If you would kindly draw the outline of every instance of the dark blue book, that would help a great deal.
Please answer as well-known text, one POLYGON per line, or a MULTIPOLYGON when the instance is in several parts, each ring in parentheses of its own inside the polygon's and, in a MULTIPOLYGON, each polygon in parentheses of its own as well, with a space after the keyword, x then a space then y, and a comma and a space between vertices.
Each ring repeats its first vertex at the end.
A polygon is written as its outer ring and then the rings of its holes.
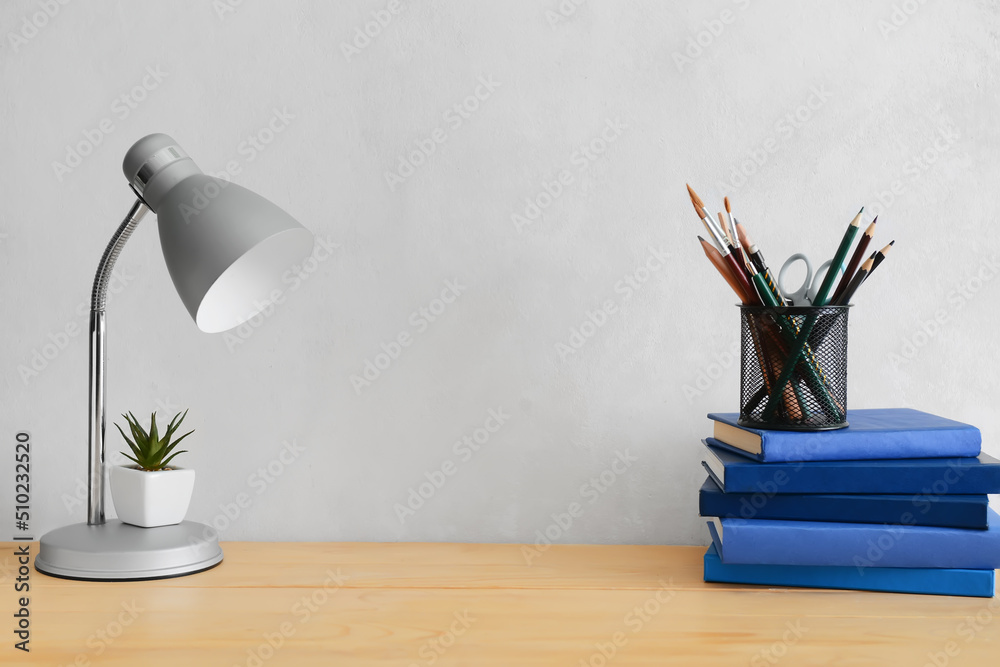
POLYGON ((979 597, 993 597, 995 588, 995 570, 910 568, 874 568, 860 573, 856 567, 727 564, 722 562, 714 544, 708 548, 704 557, 704 581, 715 582, 815 588, 823 588, 979 597))
POLYGON ((699 492, 699 511, 701 516, 729 518, 791 520, 907 524, 983 530, 987 528, 988 497, 984 494, 976 495, 926 495, 922 494, 900 495, 848 494, 767 494, 760 491, 750 493, 724 492, 709 475, 699 492))
POLYGON ((712 413, 707 416, 715 422, 714 438, 760 461, 768 462, 914 458, 935 457, 975 457, 981 453, 981 433, 976 427, 913 409, 903 408, 847 410, 848 428, 811 432, 755 429, 738 425, 738 413, 712 413))
POLYGON ((977 457, 902 459, 856 461, 825 461, 762 463, 718 445, 713 438, 702 441, 707 445, 703 464, 724 492, 803 493, 918 494, 939 496, 957 494, 1000 494, 1000 462, 984 452, 977 457))
POLYGON ((723 563, 786 565, 845 566, 857 568, 861 572, 883 567, 922 568, 1000 569, 1000 516, 990 509, 988 519, 990 526, 986 531, 923 526, 801 521, 725 519, 713 518, 708 524, 723 563))

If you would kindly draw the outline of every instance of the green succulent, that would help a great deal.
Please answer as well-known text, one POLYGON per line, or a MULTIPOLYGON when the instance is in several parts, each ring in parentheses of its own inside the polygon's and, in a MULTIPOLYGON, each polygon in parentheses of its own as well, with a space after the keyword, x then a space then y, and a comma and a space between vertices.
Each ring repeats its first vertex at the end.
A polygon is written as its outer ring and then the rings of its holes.
POLYGON ((136 417, 130 412, 122 415, 128 422, 133 439, 129 439, 119 425, 114 423, 132 451, 133 456, 123 451, 122 454, 137 464, 141 470, 156 471, 163 470, 173 458, 188 450, 173 451, 180 442, 194 431, 193 430, 172 441, 172 437, 187 415, 186 411, 174 416, 162 437, 158 434, 155 411, 151 416, 151 423, 148 433, 141 425, 136 417))

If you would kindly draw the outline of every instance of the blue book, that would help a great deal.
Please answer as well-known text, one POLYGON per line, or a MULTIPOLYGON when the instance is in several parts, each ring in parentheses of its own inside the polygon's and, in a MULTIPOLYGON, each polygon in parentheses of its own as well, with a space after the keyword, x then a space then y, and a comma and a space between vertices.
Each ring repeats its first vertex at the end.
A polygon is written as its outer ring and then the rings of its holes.
POLYGON ((723 563, 785 565, 836 566, 854 567, 860 572, 883 567, 922 568, 996 569, 1000 566, 1000 516, 989 509, 989 527, 986 531, 922 526, 802 521, 725 519, 713 518, 708 524, 723 563))
POLYGON ((836 430, 810 432, 754 429, 738 425, 738 413, 712 413, 707 416, 715 422, 713 438, 763 462, 914 458, 933 457, 975 457, 981 453, 981 433, 976 427, 916 410, 904 408, 860 409, 847 411, 848 427, 836 430))
POLYGON ((873 523, 899 523, 912 517, 912 525, 922 525, 985 530, 987 526, 988 497, 984 494, 974 495, 929 495, 815 494, 766 494, 760 491, 752 493, 724 493, 709 475, 699 492, 699 511, 702 516, 729 518, 794 520, 873 523))
POLYGON ((715 544, 708 547, 704 559, 704 581, 777 586, 844 589, 872 591, 982 597, 993 597, 995 588, 995 570, 907 568, 874 568, 861 573, 854 567, 725 564, 720 560, 715 544))
POLYGON ((710 438, 703 441, 707 446, 702 463, 725 492, 762 492, 768 495, 782 493, 803 493, 918 494, 938 496, 957 494, 1000 494, 1000 461, 983 452, 979 457, 902 459, 855 461, 825 461, 762 463, 733 452, 710 438))

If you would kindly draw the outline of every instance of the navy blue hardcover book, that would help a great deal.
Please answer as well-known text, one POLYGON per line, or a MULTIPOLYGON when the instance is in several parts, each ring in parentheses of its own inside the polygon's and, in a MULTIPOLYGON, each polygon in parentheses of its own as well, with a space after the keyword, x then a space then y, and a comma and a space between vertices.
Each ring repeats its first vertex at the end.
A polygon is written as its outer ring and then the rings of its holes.
POLYGON ((988 497, 984 494, 974 495, 934 495, 920 494, 898 495, 848 494, 770 494, 761 491, 741 493, 735 492, 725 493, 709 475, 699 492, 699 511, 701 516, 729 518, 791 520, 903 524, 986 530, 987 526, 988 497))
POLYGON ((861 573, 856 567, 730 564, 722 563, 714 543, 708 549, 704 557, 704 581, 779 586, 840 589, 980 597, 993 597, 995 588, 995 570, 923 568, 874 568, 861 573))
POLYGON ((990 526, 986 531, 923 526, 803 521, 725 519, 713 518, 708 524, 723 563, 789 565, 853 566, 862 571, 884 567, 994 569, 1000 567, 1000 516, 990 509, 988 519, 990 526))
POLYGON ((938 457, 974 457, 981 453, 981 433, 977 427, 906 407, 883 409, 856 409, 847 411, 848 426, 842 429, 810 432, 756 429, 739 425, 739 413, 712 413, 707 416, 714 421, 714 437, 719 441, 738 449, 757 460, 767 462, 878 459, 938 457))
POLYGON ((804 493, 917 494, 932 495, 975 494, 1000 494, 1000 461, 985 453, 976 457, 763 463, 734 452, 710 438, 703 440, 706 448, 703 464, 724 492, 804 493))

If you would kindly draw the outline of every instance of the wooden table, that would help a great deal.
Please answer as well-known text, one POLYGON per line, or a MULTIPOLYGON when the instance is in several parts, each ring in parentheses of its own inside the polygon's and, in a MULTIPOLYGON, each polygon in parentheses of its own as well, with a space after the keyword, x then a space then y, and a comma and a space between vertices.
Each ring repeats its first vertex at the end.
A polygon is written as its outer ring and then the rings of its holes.
POLYGON ((214 570, 178 579, 128 583, 77 582, 51 578, 30 570, 31 654, 13 650, 13 613, 15 609, 13 544, 6 542, 0 555, 2 638, 0 664, 253 667, 331 665, 555 665, 603 667, 607 665, 895 665, 931 666, 1000 665, 1000 603, 992 599, 781 589, 703 583, 701 572, 702 547, 628 546, 553 546, 543 551, 511 544, 224 543, 225 561, 214 570))

